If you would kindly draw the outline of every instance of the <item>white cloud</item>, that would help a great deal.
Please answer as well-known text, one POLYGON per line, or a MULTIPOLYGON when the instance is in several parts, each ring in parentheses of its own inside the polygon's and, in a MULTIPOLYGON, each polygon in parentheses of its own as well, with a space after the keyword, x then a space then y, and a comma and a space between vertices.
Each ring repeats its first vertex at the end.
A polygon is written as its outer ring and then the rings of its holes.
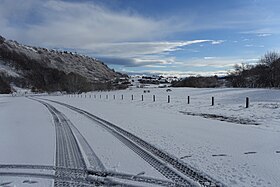
POLYGON ((161 41, 164 36, 175 33, 182 30, 185 25, 174 23, 173 18, 167 19, 157 19, 139 16, 130 12, 117 12, 89 2, 71 2, 55 0, 42 1, 30 0, 29 1, 21 0, 17 3, 9 0, 3 0, 0 9, 0 33, 9 38, 14 39, 27 44, 43 46, 51 48, 71 48, 83 52, 87 52, 92 55, 116 57, 116 56, 124 58, 130 57, 133 58, 148 55, 160 54, 180 50, 185 46, 208 42, 214 45, 224 42, 223 40, 210 40, 206 39, 202 40, 180 41, 161 41), (10 22, 18 22, 24 25, 16 26, 10 22), (34 20, 29 22, 33 15, 35 14, 34 20))
POLYGON ((165 19, 159 20, 140 16, 126 11, 120 12, 116 12, 89 2, 69 2, 56 0, 42 1, 38 2, 33 0, 29 1, 25 1, 21 0, 15 4, 14 1, 5 0, 1 3, 0 14, 1 28, 1 33, 10 38, 17 39, 22 42, 26 42, 34 44, 38 44, 47 46, 81 48, 84 46, 96 45, 100 43, 115 42, 139 41, 145 39, 146 41, 158 39, 163 37, 170 33, 173 33, 180 29, 180 25, 172 25, 171 20, 165 19), (21 23, 21 27, 10 24, 11 20, 13 22, 17 21, 21 23), (37 15, 34 22, 28 22, 28 20, 32 19, 32 12, 37 15), (14 32, 7 32, 12 30, 14 32))
POLYGON ((167 42, 128 42, 106 43, 99 43, 98 45, 92 44, 83 46, 82 48, 87 50, 91 50, 95 52, 100 55, 111 56, 128 57, 132 57, 146 55, 161 54, 166 52, 170 52, 174 51, 181 50, 181 47, 187 46, 200 43, 212 42, 212 40, 193 40, 191 41, 167 42))
POLYGON ((215 76, 213 75, 222 76, 227 75, 228 72, 226 71, 221 70, 213 71, 173 71, 155 70, 147 70, 149 71, 140 72, 142 71, 136 72, 138 71, 131 71, 133 72, 126 71, 127 73, 140 74, 151 74, 155 75, 172 76, 182 77, 197 76, 215 76))
POLYGON ((208 57, 208 56, 203 58, 206 60, 210 60, 215 59, 218 57, 214 57, 210 56, 208 57))
POLYGON ((262 33, 257 35, 259 37, 265 37, 273 35, 270 33, 262 33))
POLYGON ((191 58, 183 62, 185 63, 181 66, 190 67, 204 67, 221 68, 228 69, 232 68, 235 64, 247 63, 248 64, 254 64, 259 59, 245 58, 247 59, 242 58, 232 57, 205 57, 201 58, 191 58))
POLYGON ((266 46, 263 45, 256 45, 250 44, 246 44, 245 47, 255 47, 262 48, 266 46))
POLYGON ((215 40, 217 41, 213 40, 211 43, 211 44, 216 45, 221 44, 225 42, 224 40, 215 40))

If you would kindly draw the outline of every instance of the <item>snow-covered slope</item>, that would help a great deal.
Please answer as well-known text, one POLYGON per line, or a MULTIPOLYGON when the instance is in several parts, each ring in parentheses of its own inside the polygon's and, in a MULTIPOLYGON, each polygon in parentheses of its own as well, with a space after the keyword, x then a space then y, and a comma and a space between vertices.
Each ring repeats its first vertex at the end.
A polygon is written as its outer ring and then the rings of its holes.
POLYGON ((31 85, 39 89, 48 90, 46 87, 51 87, 52 91, 54 86, 60 88, 68 84, 66 80, 72 79, 72 82, 81 82, 80 85, 86 84, 84 82, 95 83, 106 82, 122 75, 119 73, 115 72, 102 62, 90 57, 80 55, 65 51, 50 50, 45 48, 33 47, 20 44, 15 41, 5 40, 2 36, 0 39, 0 76, 9 78, 4 78, 8 82, 13 82, 19 86, 24 87, 31 85), (57 84, 62 84, 58 86, 57 84))

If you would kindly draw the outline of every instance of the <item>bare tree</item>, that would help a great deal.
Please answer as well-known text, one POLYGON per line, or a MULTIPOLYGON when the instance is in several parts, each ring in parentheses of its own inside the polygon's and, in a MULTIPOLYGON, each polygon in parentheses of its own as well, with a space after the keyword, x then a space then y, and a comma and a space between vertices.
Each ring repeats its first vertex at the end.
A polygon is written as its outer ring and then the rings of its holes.
POLYGON ((260 59, 260 63, 264 64, 268 66, 270 66, 274 63, 273 62, 277 61, 280 57, 280 54, 274 51, 272 52, 268 52, 260 59))

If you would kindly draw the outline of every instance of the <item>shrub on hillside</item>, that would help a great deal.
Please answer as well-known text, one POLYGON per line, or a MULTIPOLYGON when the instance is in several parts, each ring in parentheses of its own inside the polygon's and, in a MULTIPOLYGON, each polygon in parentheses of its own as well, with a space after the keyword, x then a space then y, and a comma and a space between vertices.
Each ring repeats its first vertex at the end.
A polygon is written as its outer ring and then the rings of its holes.
POLYGON ((7 94, 11 93, 11 86, 3 79, 1 75, 0 76, 0 94, 7 94))

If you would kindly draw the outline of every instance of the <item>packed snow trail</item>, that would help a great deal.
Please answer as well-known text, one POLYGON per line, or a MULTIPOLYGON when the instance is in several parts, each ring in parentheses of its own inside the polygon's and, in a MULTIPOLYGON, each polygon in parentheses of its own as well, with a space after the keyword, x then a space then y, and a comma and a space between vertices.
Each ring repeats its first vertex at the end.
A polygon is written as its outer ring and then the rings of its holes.
POLYGON ((167 178, 172 180, 176 182, 184 183, 188 185, 195 185, 195 182, 199 183, 202 186, 225 186, 225 185, 213 179, 209 176, 189 166, 175 157, 159 149, 138 137, 123 129, 115 125, 88 112, 70 105, 60 102, 47 99, 43 99, 45 100, 53 102, 64 106, 79 113, 84 115, 94 121, 99 123, 100 125, 111 133, 152 166, 160 172, 167 178))

